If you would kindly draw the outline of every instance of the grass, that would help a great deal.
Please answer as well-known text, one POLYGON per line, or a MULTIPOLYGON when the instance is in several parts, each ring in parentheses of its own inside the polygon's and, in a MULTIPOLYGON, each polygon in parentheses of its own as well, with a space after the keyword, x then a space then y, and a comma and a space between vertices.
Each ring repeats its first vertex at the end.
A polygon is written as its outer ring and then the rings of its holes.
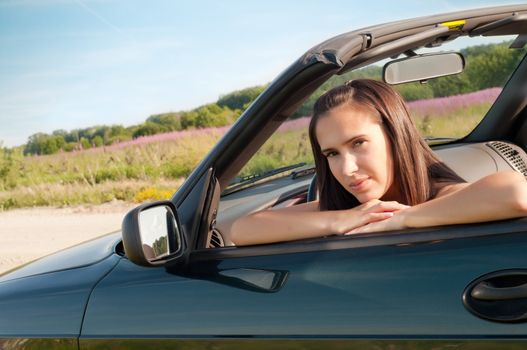
MULTIPOLYGON (((100 204, 117 200, 132 202, 170 198, 191 171, 227 130, 223 127, 169 133, 140 138, 107 147, 53 155, 24 157, 20 150, 9 150, 0 148, 0 210, 38 206, 66 206, 82 204, 100 204)), ((408 105, 422 136, 433 136, 462 137, 474 128, 488 109, 500 90, 486 91, 446 98, 416 101, 408 105)), ((241 171, 240 176, 249 175, 300 162, 313 163, 312 154, 307 133, 308 118, 302 118, 282 124, 277 133, 271 137, 241 171)))
POLYGON ((88 185, 80 183, 65 184, 63 183, 43 183, 30 186, 18 187, 14 189, 0 193, 0 209, 5 210, 17 208, 44 206, 58 206, 58 207, 79 205, 84 204, 101 204, 117 200, 122 200, 128 202, 142 202, 148 200, 169 199, 177 188, 182 184, 183 178, 176 180, 157 180, 154 186, 151 181, 139 180, 109 181, 93 185, 88 185))

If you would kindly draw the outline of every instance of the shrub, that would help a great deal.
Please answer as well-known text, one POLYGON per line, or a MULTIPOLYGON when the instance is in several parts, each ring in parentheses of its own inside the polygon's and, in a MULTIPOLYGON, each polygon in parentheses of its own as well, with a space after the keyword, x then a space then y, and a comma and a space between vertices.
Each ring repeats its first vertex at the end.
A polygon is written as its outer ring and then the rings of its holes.
POLYGON ((154 200, 164 200, 172 198, 173 192, 166 190, 161 190, 157 188, 153 187, 149 187, 145 189, 138 192, 134 195, 134 202, 140 203, 145 201, 154 200))

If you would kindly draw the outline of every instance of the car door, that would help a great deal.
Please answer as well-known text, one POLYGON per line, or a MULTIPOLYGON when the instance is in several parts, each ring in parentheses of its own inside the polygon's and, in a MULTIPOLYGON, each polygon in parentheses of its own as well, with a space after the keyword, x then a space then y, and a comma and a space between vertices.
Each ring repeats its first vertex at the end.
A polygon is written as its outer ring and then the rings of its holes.
POLYGON ((188 268, 184 273, 163 267, 149 268, 137 266, 125 258, 98 284, 91 295, 84 319, 80 341, 80 349, 138 348, 142 349, 203 348, 227 349, 275 347, 297 349, 303 348, 418 349, 423 348, 518 349, 524 347, 527 335, 525 325, 514 318, 527 312, 525 293, 517 293, 527 282, 524 277, 527 270, 527 219, 348 237, 329 238, 306 241, 239 248, 223 248, 193 251, 188 268), (474 281, 483 283, 498 295, 494 300, 480 296, 476 300, 467 289, 474 281), (490 321, 484 317, 501 318, 503 322, 490 321), (471 312, 465 304, 475 307, 471 312))

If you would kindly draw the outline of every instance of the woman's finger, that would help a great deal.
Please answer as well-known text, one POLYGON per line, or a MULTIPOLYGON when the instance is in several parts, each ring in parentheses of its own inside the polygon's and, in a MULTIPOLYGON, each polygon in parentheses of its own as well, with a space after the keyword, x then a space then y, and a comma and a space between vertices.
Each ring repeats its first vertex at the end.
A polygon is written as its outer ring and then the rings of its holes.
POLYGON ((371 212, 366 214, 362 216, 362 225, 365 225, 369 223, 380 221, 393 217, 393 212, 387 211, 383 212, 371 212))
POLYGON ((382 211, 392 211, 403 210, 409 208, 409 206, 399 203, 395 201, 390 201, 388 202, 381 202, 374 206, 370 208, 372 210, 377 212, 382 211))

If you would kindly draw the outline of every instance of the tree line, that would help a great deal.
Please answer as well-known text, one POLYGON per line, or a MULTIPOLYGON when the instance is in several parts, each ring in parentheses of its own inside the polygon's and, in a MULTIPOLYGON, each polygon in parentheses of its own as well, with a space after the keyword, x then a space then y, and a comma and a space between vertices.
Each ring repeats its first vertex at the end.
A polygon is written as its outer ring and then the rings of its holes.
MULTIPOLYGON (((149 116, 144 123, 127 127, 121 125, 97 126, 69 131, 63 130, 55 130, 51 134, 39 133, 30 136, 23 148, 24 155, 40 155, 99 147, 144 136, 195 128, 217 127, 232 124, 266 87, 264 84, 232 92, 222 96, 214 103, 210 103, 188 111, 169 112, 149 116)), ((460 50, 466 59, 467 64, 462 74, 431 80, 427 84, 415 83, 394 86, 407 101, 447 96, 482 90, 491 87, 502 86, 521 58, 525 54, 525 50, 512 50, 508 48, 510 42, 473 46, 460 50)), ((310 115, 315 101, 324 92, 351 79, 363 78, 380 79, 383 69, 379 66, 370 66, 349 73, 334 77, 325 83, 305 101, 303 105, 293 114, 292 118, 310 115)))

